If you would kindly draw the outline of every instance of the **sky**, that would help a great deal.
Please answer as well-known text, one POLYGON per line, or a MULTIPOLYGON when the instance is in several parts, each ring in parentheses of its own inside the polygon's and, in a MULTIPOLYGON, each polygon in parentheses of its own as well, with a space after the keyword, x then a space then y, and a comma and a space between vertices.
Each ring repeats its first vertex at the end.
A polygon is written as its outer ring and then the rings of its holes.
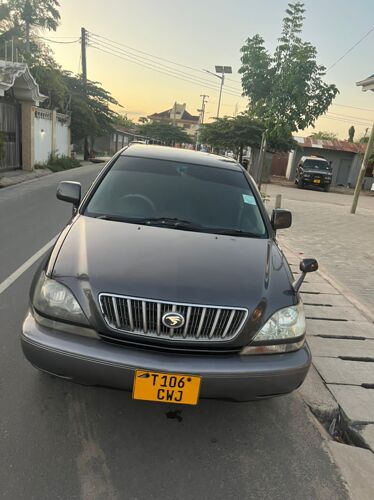
MULTIPOLYGON (((156 0, 60 0, 61 25, 56 32, 44 32, 44 36, 54 41, 47 42, 53 50, 57 61, 65 68, 76 73, 81 69, 79 43, 60 43, 78 40, 82 25, 90 32, 87 54, 88 79, 101 82, 123 106, 118 111, 134 119, 171 108, 174 102, 186 103, 188 112, 195 115, 201 106, 201 94, 209 95, 206 111, 206 119, 216 116, 220 81, 214 76, 200 71, 207 70, 214 72, 215 65, 233 66, 233 74, 226 80, 222 99, 221 114, 230 116, 245 109, 248 101, 241 97, 240 74, 240 50, 246 39, 258 33, 264 38, 267 49, 273 52, 280 34, 282 20, 287 4, 287 0, 156 0)), ((327 114, 317 121, 315 130, 332 131, 342 139, 347 139, 350 125, 355 125, 357 138, 361 137, 374 120, 374 92, 363 92, 355 83, 374 73, 374 31, 342 60, 327 72, 325 81, 336 84, 340 92, 327 114)), ((374 26, 374 0, 306 0, 303 39, 317 46, 317 61, 328 68, 374 26)), ((308 135, 314 129, 307 129, 297 135, 308 135)))

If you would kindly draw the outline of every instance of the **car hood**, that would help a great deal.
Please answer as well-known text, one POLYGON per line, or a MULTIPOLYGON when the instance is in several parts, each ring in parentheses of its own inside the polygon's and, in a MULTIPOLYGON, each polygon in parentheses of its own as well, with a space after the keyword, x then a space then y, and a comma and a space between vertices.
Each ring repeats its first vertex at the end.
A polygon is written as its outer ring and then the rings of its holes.
POLYGON ((98 294, 104 292, 166 301, 249 308, 250 312, 261 302, 271 302, 273 310, 293 304, 291 289, 291 273, 283 255, 273 240, 219 235, 118 222, 79 216, 72 225, 70 231, 61 236, 60 247, 56 252, 57 256, 52 264, 53 276, 71 284, 77 280, 85 283, 86 289, 97 299, 98 294))
POLYGON ((314 169, 304 169, 304 173, 306 173, 316 175, 332 175, 332 172, 323 171, 314 169))

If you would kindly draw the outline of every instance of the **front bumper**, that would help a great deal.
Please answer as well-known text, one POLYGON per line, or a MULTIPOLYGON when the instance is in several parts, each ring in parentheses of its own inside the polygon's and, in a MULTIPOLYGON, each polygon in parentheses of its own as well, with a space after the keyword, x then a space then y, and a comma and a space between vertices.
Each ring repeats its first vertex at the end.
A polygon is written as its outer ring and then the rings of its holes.
POLYGON ((72 334, 65 334, 40 326, 29 312, 24 323, 21 339, 23 351, 27 359, 36 367, 42 370, 83 384, 105 386, 131 391, 135 369, 142 369, 154 371, 198 375, 202 377, 200 398, 224 399, 240 401, 254 400, 288 393, 298 388, 306 377, 311 361, 311 355, 307 345, 298 351, 284 354, 244 356, 238 354, 218 355, 207 355, 175 354, 133 348, 115 345, 99 340, 91 339, 72 334))

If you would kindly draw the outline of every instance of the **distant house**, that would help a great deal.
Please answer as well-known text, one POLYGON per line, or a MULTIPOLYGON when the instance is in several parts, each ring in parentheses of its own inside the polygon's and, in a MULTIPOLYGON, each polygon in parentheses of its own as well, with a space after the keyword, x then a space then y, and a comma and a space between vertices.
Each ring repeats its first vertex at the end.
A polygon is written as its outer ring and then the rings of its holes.
POLYGON ((290 180, 295 180, 296 167, 302 156, 321 156, 331 163, 333 172, 332 185, 355 186, 361 163, 361 153, 364 153, 366 146, 346 141, 334 140, 321 140, 308 137, 293 137, 299 146, 289 153, 285 176, 290 180))
POLYGON ((172 108, 162 112, 153 114, 148 116, 148 119, 154 122, 164 122, 174 124, 181 128, 185 130, 186 133, 194 138, 199 128, 200 121, 200 117, 196 115, 191 115, 186 109, 186 103, 180 104, 175 102, 172 108))
POLYGON ((357 86, 361 86, 363 91, 367 91, 369 90, 374 91, 374 74, 365 79, 356 83, 357 86))

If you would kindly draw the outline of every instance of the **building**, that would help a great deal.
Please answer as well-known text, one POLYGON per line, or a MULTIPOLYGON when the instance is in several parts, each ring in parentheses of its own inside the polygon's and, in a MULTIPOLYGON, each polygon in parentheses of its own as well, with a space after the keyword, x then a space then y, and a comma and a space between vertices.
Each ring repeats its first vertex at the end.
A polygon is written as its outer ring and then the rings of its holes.
POLYGON ((191 115, 186 109, 186 103, 180 104, 175 102, 172 108, 162 112, 153 114, 148 116, 148 119, 155 122, 163 122, 167 123, 174 124, 181 128, 188 134, 192 137, 195 137, 200 125, 200 116, 195 115, 191 115))
POLYGON ((286 177, 290 180, 294 180, 297 166, 302 156, 321 156, 331 163, 333 173, 332 180, 332 186, 336 185, 352 187, 356 184, 361 162, 361 155, 365 150, 365 145, 358 144, 346 141, 334 140, 325 140, 315 139, 308 137, 293 137, 298 145, 297 149, 290 152, 286 170, 286 177))
POLYGON ((124 147, 128 146, 132 142, 143 142, 147 144, 162 144, 161 141, 148 137, 137 134, 133 131, 127 129, 121 126, 115 126, 113 132, 102 137, 94 138, 91 142, 91 148, 95 154, 106 156, 111 156, 124 147))
POLYGON ((357 86, 361 86, 362 87, 362 91, 367 91, 369 90, 374 91, 374 74, 365 79, 356 83, 357 86))
POLYGON ((50 154, 70 155, 70 116, 60 114, 53 110, 43 109, 37 106, 48 98, 41 94, 37 83, 31 74, 26 63, 17 63, 0 60, 0 130, 3 154, 0 160, 0 171, 21 168, 25 170, 33 170, 35 163, 46 163, 50 154))

